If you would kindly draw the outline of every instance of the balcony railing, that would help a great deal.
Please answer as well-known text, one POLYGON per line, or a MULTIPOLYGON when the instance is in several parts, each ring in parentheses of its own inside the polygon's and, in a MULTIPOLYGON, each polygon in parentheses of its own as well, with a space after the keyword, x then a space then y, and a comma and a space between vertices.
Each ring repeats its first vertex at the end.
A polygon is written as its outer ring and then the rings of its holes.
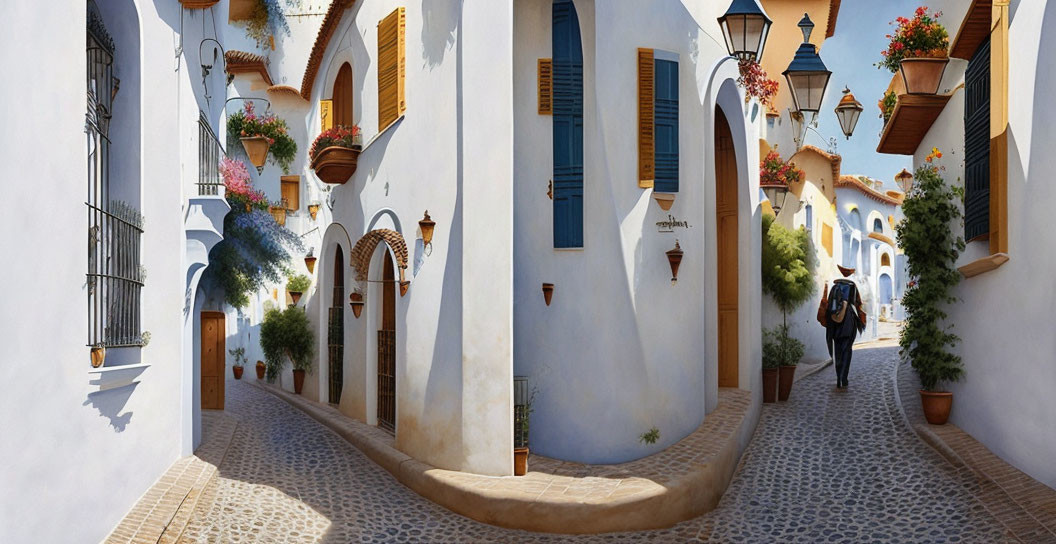
POLYGON ((199 171, 198 192, 199 196, 210 196, 223 195, 223 182, 219 169, 219 164, 222 158, 226 157, 226 152, 211 128, 205 115, 201 112, 199 120, 199 171))

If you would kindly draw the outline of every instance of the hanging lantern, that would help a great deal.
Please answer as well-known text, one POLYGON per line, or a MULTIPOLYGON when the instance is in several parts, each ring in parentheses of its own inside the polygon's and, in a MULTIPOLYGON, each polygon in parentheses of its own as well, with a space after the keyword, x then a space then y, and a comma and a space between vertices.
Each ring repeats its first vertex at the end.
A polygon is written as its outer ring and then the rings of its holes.
POLYGON ((678 270, 684 253, 681 249, 679 243, 676 238, 676 245, 672 250, 668 250, 666 253, 672 273, 672 285, 674 285, 677 281, 678 270))
POLYGON ((431 220, 427 210, 426 209, 423 219, 418 222, 420 227, 424 247, 425 246, 430 246, 433 235, 435 226, 435 222, 431 220))
POLYGON ((784 199, 789 189, 788 184, 781 182, 775 181, 771 183, 760 183, 760 188, 762 188, 774 212, 775 216, 779 213, 782 208, 784 199))
POLYGON ((756 61, 762 58, 765 45, 772 22, 765 12, 756 0, 733 0, 724 15, 718 19, 726 44, 728 54, 740 61, 756 61))
POLYGON ((848 88, 843 89, 844 96, 835 109, 841 128, 848 140, 852 135, 858 121, 859 117, 863 110, 863 106, 855 98, 848 88))
POLYGON ((903 192, 907 194, 912 190, 914 175, 905 169, 903 169, 900 173, 895 176, 896 182, 903 192))
POLYGON ((304 259, 305 264, 310 274, 314 273, 314 268, 317 258, 309 254, 304 259))
POLYGON ((817 114, 820 110, 827 85, 831 74, 818 54, 816 46, 808 41, 815 25, 806 13, 798 25, 803 33, 804 40, 797 51, 793 60, 784 73, 797 110, 804 113, 812 113, 817 114))
POLYGON ((355 318, 359 318, 361 314, 364 305, 363 298, 361 294, 357 292, 353 292, 350 296, 350 304, 355 318))
POLYGON ((793 137, 797 150, 801 148, 804 142, 806 131, 809 125, 802 111, 788 109, 793 136, 793 137))

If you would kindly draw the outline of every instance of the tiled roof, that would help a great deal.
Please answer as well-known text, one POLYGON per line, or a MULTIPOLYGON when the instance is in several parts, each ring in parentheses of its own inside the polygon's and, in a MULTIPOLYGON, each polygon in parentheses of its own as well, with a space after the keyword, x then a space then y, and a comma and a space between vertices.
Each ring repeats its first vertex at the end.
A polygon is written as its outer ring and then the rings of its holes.
MULTIPOLYGON (((824 158, 830 161, 832 165, 832 170, 834 185, 840 178, 840 171, 842 160, 841 156, 828 153, 812 145, 804 145, 795 155, 809 151, 819 155, 824 158)), ((795 156, 793 154, 793 160, 795 156)))
POLYGON ((299 91, 294 87, 287 85, 272 85, 265 91, 270 95, 279 95, 295 97, 299 99, 302 98, 299 91))
POLYGON ((840 8, 841 0, 830 0, 830 10, 829 14, 826 34, 826 38, 833 37, 840 8))
POLYGON ((854 176, 845 175, 839 177, 835 184, 835 188, 849 188, 856 189, 872 199, 876 201, 898 207, 901 203, 901 199, 885 194, 865 185, 861 180, 854 176))
POLYGON ((243 51, 234 50, 230 50, 225 53, 225 63, 227 72, 231 74, 248 73, 258 73, 266 83, 270 86, 273 82, 267 69, 268 60, 262 56, 243 51))
POLYGON ((332 0, 322 23, 310 54, 302 82, 300 94, 306 100, 310 100, 312 90, 316 76, 320 67, 329 42, 336 30, 344 11, 353 4, 356 0, 332 0))

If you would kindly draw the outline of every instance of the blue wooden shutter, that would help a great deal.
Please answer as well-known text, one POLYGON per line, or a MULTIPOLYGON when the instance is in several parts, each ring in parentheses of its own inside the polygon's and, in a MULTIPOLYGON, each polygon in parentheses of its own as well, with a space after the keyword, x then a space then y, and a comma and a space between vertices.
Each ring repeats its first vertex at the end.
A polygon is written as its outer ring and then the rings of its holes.
POLYGON ((656 59, 655 64, 654 106, 655 146, 655 178, 654 191, 672 193, 679 191, 678 177, 679 173, 678 76, 678 62, 656 59))
POLYGON ((583 66, 578 17, 571 0, 553 3, 552 20, 553 80, 553 192, 554 220, 553 224, 554 248, 583 247, 583 66))
POLYGON ((990 39, 982 44, 969 62, 965 78, 965 240, 985 239, 989 234, 990 186, 990 39))

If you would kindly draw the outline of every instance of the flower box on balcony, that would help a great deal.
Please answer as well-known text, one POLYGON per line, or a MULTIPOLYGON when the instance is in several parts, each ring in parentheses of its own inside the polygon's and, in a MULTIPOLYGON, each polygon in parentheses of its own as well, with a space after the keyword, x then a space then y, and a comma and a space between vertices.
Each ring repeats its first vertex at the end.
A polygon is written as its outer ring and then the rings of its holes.
POLYGON ((311 158, 311 167, 319 178, 326 183, 335 184, 345 184, 356 171, 359 155, 362 150, 359 127, 354 125, 350 127, 340 126, 334 127, 323 132, 314 141, 309 154, 311 158))

